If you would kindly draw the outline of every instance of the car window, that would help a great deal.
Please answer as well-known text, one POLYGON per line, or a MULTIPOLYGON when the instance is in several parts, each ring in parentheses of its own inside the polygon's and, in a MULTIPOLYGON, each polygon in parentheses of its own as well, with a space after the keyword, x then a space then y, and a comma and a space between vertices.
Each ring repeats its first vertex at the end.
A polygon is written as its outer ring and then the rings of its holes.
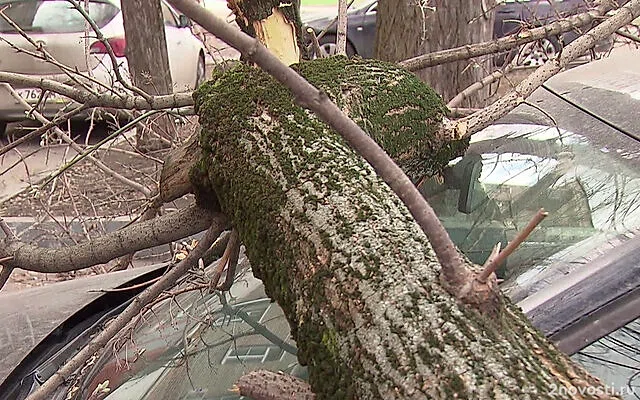
POLYGON ((595 342, 571 357, 591 373, 599 377, 604 385, 608 386, 609 394, 614 391, 627 400, 637 400, 640 396, 640 319, 636 319, 624 326, 595 342))
POLYGON ((539 277, 549 266, 564 262, 569 265, 584 261, 589 252, 598 252, 600 246, 620 235, 633 234, 640 226, 640 171, 633 147, 638 143, 621 135, 623 142, 617 143, 618 138, 601 138, 605 143, 595 142, 592 138, 555 128, 533 125, 494 125, 473 137, 469 150, 465 156, 452 161, 440 180, 431 180, 422 184, 421 189, 455 242, 466 255, 477 264, 483 264, 495 243, 501 241, 503 247, 524 227, 541 207, 550 214, 508 260, 499 273, 507 285, 518 284, 534 275, 539 277), (607 147, 606 139, 612 141, 607 147))
MULTIPOLYGON (((21 29, 27 32, 44 33, 68 33, 83 32, 85 28, 85 20, 80 12, 76 11, 67 1, 30 1, 24 0, 3 3, 3 11, 7 17, 17 24, 21 29)), ((116 6, 106 2, 93 1, 89 3, 88 12, 100 29, 108 23, 118 14, 119 10, 116 6)), ((0 21, 0 32, 14 32, 15 30, 3 17, 0 21)))

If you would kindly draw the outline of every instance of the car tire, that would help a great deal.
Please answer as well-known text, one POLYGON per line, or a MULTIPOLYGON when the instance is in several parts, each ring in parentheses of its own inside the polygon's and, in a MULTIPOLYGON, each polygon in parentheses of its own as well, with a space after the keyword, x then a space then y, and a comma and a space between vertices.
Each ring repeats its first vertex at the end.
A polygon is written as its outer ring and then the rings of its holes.
POLYGON ((562 47, 559 41, 556 37, 547 37, 521 46, 515 58, 516 65, 521 66, 532 66, 536 67, 541 65, 553 58, 560 53, 562 47))
MULTIPOLYGON (((323 56, 332 56, 336 54, 336 48, 337 50, 336 41, 336 35, 324 35, 319 41, 319 45, 322 52, 323 52, 323 56)), ((353 57, 358 54, 355 49, 351 43, 347 39, 346 48, 346 53, 349 58, 353 57)), ((317 58, 316 56, 312 58, 317 58)))
POLYGON ((199 52, 198 60, 196 68, 196 79, 195 88, 197 89, 206 79, 206 67, 205 58, 203 54, 199 52))

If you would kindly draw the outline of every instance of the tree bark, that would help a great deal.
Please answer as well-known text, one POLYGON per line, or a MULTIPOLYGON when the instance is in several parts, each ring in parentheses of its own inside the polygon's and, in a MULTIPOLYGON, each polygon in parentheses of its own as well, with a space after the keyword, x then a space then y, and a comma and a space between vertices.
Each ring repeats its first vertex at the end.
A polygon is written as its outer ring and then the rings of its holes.
MULTIPOLYGON (((124 23, 126 41, 126 54, 129 71, 134 85, 151 95, 164 95, 173 93, 172 77, 170 71, 163 16, 160 0, 123 0, 121 4, 124 23)), ((152 126, 139 128, 137 134, 137 144, 142 150, 149 151, 161 148, 168 147, 163 141, 153 136, 150 129, 161 137, 171 141, 175 135, 175 127, 169 116, 163 116, 155 120, 152 126)))
MULTIPOLYGON (((423 54, 479 42, 491 40, 493 33, 493 23, 492 0, 485 1, 469 0, 433 0, 429 1, 381 0, 378 4, 376 27, 376 57, 384 61, 399 62, 423 54)), ((447 101, 451 99, 458 93, 475 82, 480 80, 491 72, 491 62, 479 60, 470 62, 466 60, 445 65, 436 66, 415 72, 419 77, 430 85, 447 101)), ((465 107, 478 107, 484 105, 488 96, 488 90, 484 90, 471 97, 465 107)))
MULTIPOLYGON (((264 281, 267 293, 283 307, 299 350, 299 361, 310 367, 310 384, 319 399, 421 399, 425 398, 516 399, 562 398, 562 392, 552 388, 599 385, 597 380, 572 363, 530 325, 523 314, 503 298, 498 316, 485 314, 456 300, 442 285, 439 276, 441 270, 428 240, 397 196, 379 179, 374 170, 335 133, 308 111, 294 105, 287 91, 264 72, 245 66, 219 76, 196 93, 196 106, 202 126, 201 143, 203 154, 194 186, 214 187, 223 212, 227 212, 245 245, 256 275, 264 281)), ((366 129, 412 175, 439 169, 464 148, 464 143, 441 144, 433 134, 441 126, 441 104, 431 90, 405 71, 380 62, 333 58, 313 61, 296 67, 308 80, 326 92, 348 115, 366 129)))

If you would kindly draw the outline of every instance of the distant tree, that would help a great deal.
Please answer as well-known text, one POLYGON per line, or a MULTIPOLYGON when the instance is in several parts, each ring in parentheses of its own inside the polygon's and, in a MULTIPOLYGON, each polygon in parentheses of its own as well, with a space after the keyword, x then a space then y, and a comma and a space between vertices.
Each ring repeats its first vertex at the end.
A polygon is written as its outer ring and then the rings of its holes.
MULTIPOLYGON (((491 40, 493 33, 493 0, 379 0, 376 27, 376 57, 382 60, 395 62, 435 51, 491 40)), ((488 74, 490 66, 488 61, 474 60, 465 60, 458 62, 445 64, 418 71, 417 75, 431 86, 447 101, 465 88, 488 74)), ((481 91, 470 98, 474 106, 482 105, 486 94, 481 91)))
MULTIPOLYGON (((164 25, 163 6, 160 0, 137 0, 135 1, 122 1, 122 10, 127 41, 126 54, 129 69, 134 85, 151 95, 172 94, 172 79, 170 71, 164 25)), ((157 136, 152 135, 149 129, 138 129, 137 135, 138 147, 144 151, 152 150, 168 146, 166 141, 159 140, 157 136)), ((174 128, 168 115, 159 118, 149 127, 158 135, 170 140, 173 136, 174 128)), ((169 12, 168 7, 164 12, 169 12)))

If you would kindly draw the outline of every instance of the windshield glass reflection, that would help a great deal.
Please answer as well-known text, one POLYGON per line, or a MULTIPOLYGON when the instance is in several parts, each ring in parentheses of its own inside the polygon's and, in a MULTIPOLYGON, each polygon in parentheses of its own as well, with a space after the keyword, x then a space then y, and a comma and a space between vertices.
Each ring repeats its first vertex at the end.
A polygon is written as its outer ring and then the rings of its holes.
POLYGON ((517 302, 563 275, 598 256, 615 245, 634 235, 640 224, 640 173, 638 167, 638 142, 621 135, 596 139, 553 127, 515 124, 492 126, 473 136, 469 151, 462 157, 452 161, 440 180, 433 178, 422 183, 421 189, 455 242, 474 263, 483 264, 495 244, 500 240, 503 248, 530 220, 541 207, 550 214, 497 272, 505 281, 502 288, 517 302))

